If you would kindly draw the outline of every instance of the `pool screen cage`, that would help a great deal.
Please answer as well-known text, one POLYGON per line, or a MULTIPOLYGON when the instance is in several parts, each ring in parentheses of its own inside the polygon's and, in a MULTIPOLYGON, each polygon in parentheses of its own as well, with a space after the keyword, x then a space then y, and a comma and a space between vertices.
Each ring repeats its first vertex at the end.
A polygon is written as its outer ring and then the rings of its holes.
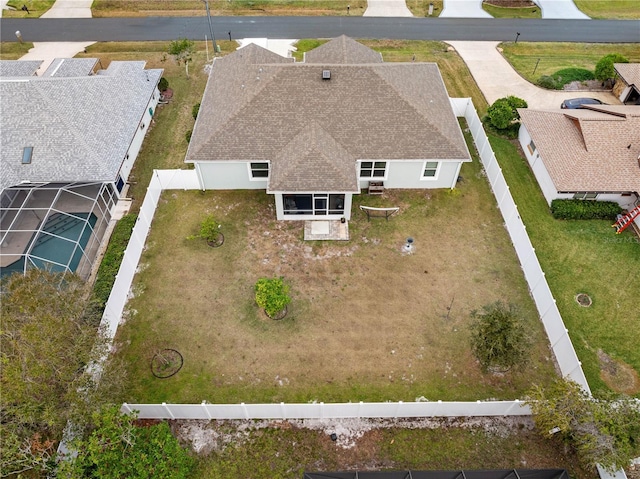
POLYGON ((89 277, 102 239, 111 219, 111 212, 118 198, 113 184, 98 182, 75 182, 69 183, 23 184, 3 190, 0 199, 0 263, 2 277, 17 272, 23 273, 34 267, 59 272, 75 272, 85 280, 89 277))
POLYGON ((362 471, 340 472, 305 472, 302 479, 571 479, 565 469, 499 469, 497 470, 448 470, 412 471, 408 470, 394 471, 362 471))

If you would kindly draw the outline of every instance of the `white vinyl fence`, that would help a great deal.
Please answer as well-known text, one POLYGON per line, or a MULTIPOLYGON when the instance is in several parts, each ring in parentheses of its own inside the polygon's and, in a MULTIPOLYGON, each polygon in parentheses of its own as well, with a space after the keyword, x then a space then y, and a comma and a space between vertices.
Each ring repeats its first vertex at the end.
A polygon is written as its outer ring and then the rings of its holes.
POLYGON ((164 404, 123 404, 121 411, 126 412, 138 411, 138 418, 173 419, 328 419, 353 418, 399 418, 422 417, 527 416, 531 414, 530 408, 522 402, 516 401, 436 402, 336 403, 321 403, 229 404, 164 404))
POLYGON ((511 195, 509 189, 481 123, 471 99, 452 98, 451 103, 456 115, 465 117, 483 164, 489 182, 501 212, 533 298, 563 376, 569 378, 577 383, 590 394, 590 389, 559 311, 527 233, 526 228, 519 215, 518 208, 511 195))
MULTIPOLYGON (((123 404, 122 412, 138 411, 140 418, 193 419, 251 419, 370 418, 486 416, 530 415, 530 408, 517 400, 513 401, 436 402, 337 403, 279 404, 155 404, 123 404)), ((473 104, 470 98, 450 100, 456 116, 464 116, 472 134, 489 182, 501 212, 537 308, 563 376, 568 377, 579 384, 590 394, 589 387, 572 344, 522 221, 473 104)), ((200 189, 195 170, 156 170, 150 183, 136 224, 104 313, 103 321, 108 327, 111 337, 115 335, 127 301, 132 283, 162 190, 167 189, 200 189)))

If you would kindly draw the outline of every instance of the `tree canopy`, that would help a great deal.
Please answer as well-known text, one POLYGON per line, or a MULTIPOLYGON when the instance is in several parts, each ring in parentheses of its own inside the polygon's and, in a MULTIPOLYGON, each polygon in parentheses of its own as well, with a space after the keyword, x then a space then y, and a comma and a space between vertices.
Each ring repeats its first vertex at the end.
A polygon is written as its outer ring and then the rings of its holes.
POLYGON ((595 78, 603 82, 615 78, 615 72, 614 63, 629 63, 628 59, 622 55, 617 53, 614 53, 603 56, 597 63, 595 69, 595 78))
POLYGON ((185 65, 187 79, 189 76, 188 65, 192 58, 192 56, 195 51, 195 43, 188 39, 185 38, 181 39, 173 40, 170 44, 168 50, 169 54, 173 55, 178 64, 184 61, 185 65))
POLYGON ((488 109, 487 116, 491 125, 498 130, 503 130, 509 128, 513 122, 520 118, 516 108, 527 108, 528 106, 527 102, 520 98, 513 96, 509 96, 496 100, 488 109))

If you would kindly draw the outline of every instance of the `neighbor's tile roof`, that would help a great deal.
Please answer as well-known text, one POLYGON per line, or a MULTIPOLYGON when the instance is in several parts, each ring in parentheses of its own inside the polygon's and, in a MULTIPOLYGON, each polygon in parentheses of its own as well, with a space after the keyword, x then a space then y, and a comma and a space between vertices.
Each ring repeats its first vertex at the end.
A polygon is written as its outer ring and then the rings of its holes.
POLYGON ((542 160, 557 190, 563 192, 640 192, 640 106, 622 106, 588 105, 587 107, 574 110, 539 110, 519 109, 522 121, 534 142, 542 160))
POLYGON ((0 60, 0 77, 18 77, 33 76, 43 62, 42 60, 31 60, 27 61, 11 60, 0 60))
POLYGON ((95 66, 98 62, 98 58, 56 58, 41 76, 73 77, 87 75, 91 75, 95 66))
MULTIPOLYGON (((277 63, 252 64, 251 55, 241 55, 246 48, 215 61, 207 86, 185 161, 270 160, 273 172, 287 172, 279 176, 272 176, 269 190, 301 191, 308 187, 306 166, 295 169, 283 163, 293 161, 294 154, 284 154, 287 147, 310 131, 315 132, 314 154, 319 158, 331 159, 332 165, 344 174, 343 184, 355 185, 355 161, 359 159, 456 159, 470 162, 470 156, 437 66, 430 63, 400 63, 334 64, 292 63, 280 56, 277 63), (322 80, 322 69, 331 70, 331 80, 322 80), (332 141, 319 141, 321 137, 332 141)), ((333 41, 338 45, 344 42, 340 38, 333 41)), ((308 165, 299 158, 299 164, 308 165)))
POLYGON ((383 61, 381 54, 357 42, 349 37, 342 35, 310 51, 305 53, 304 62, 309 63, 353 64, 374 63, 382 63, 383 61))
POLYGON ((623 80, 629 85, 634 85, 638 88, 640 88, 640 63, 615 63, 614 66, 615 69, 623 80))
POLYGON ((0 155, 2 166, 0 173, 0 190, 23 182, 114 181, 163 70, 144 70, 144 62, 112 62, 108 68, 97 75, 76 77, 29 77, 0 80, 0 95, 3 104, 0 112, 1 146, 0 155), (21 165, 23 147, 34 146, 31 164, 21 165))

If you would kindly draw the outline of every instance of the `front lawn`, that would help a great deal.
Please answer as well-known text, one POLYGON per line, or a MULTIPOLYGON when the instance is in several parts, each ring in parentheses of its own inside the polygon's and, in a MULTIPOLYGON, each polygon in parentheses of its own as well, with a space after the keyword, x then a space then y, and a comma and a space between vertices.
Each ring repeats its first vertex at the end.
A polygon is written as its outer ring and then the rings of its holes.
POLYGON ((588 381, 594 393, 608 389, 605 378, 611 388, 640 396, 640 349, 638 345, 640 326, 640 303, 638 299, 638 272, 640 268, 640 241, 630 230, 616 236, 610 221, 562 221, 553 219, 526 160, 522 157, 515 145, 506 140, 490 137, 492 145, 519 210, 566 325, 588 381), (580 306, 574 298, 580 293, 587 293, 594 303, 588 308, 580 306))
POLYGON ((506 7, 493 5, 483 1, 482 8, 495 18, 542 18, 541 9, 537 6, 517 7, 506 7))
POLYGON ((577 7, 584 13, 590 17, 596 19, 640 19, 640 6, 637 0, 574 0, 577 7))
POLYGON ((421 396, 433 400, 513 399, 520 396, 534 382, 544 384, 555 376, 548 344, 502 221, 477 160, 461 169, 464 179, 455 191, 389 190, 384 197, 355 196, 349 242, 303 242, 301 222, 276 221, 272 197, 258 191, 164 192, 133 289, 135 296, 129 303, 130 315, 118 334, 119 349, 129 365, 130 402, 212 403, 413 400, 421 396), (500 376, 482 374, 468 347, 468 327, 471 310, 500 299, 518 304, 533 340, 529 367, 500 376), (255 305, 253 287, 258 278, 282 276, 291 287, 293 299, 288 317, 279 321, 268 320, 255 305), (162 348, 177 348, 185 358, 184 368, 170 379, 156 379, 150 372, 150 360, 162 348), (211 212, 222 225, 225 241, 223 247, 211 248, 203 241, 185 239, 197 232, 200 221, 211 212), (359 206, 400 206, 400 214, 387 221, 377 218, 368 223, 359 206), (415 255, 401 254, 407 237, 415 238, 415 255))
POLYGON ((534 83, 543 75, 551 75, 559 70, 567 68, 580 68, 594 71, 596 63, 605 55, 612 53, 620 53, 632 62, 640 62, 640 49, 638 43, 624 44, 604 44, 570 43, 506 42, 499 45, 503 50, 503 55, 517 72, 527 80, 534 83))

